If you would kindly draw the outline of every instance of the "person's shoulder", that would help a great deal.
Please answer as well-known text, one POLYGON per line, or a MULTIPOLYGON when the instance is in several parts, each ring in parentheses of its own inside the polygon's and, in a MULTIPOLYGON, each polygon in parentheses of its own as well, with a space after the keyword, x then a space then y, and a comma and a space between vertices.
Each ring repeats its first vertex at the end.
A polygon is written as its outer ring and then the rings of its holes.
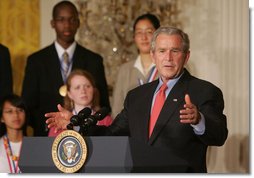
POLYGON ((205 89, 203 88, 210 89, 208 88, 212 89, 221 90, 221 89, 211 82, 207 80, 202 79, 195 76, 192 76, 191 74, 190 81, 190 85, 195 88, 205 89))
POLYGON ((5 61, 5 62, 9 60, 10 60, 10 53, 8 47, 4 46, 5 45, 0 44, 0 53, 1 55, 0 56, 1 62, 5 61))
POLYGON ((210 86, 216 86, 211 82, 209 81, 195 76, 191 76, 191 82, 193 82, 195 84, 205 85, 210 86))
POLYGON ((77 43, 76 49, 78 53, 86 55, 88 55, 99 58, 102 58, 102 56, 98 53, 95 52, 87 48, 86 48, 83 46, 77 43))
POLYGON ((0 139, 0 156, 1 154, 4 149, 4 142, 3 135, 0 139))
POLYGON ((9 49, 7 47, 0 43, 0 50, 3 51, 8 51, 9 49))
POLYGON ((3 137, 5 136, 1 136, 0 139, 0 144, 4 143, 3 142, 3 137))
POLYGON ((48 55, 50 51, 54 50, 54 45, 52 44, 50 45, 45 47, 34 52, 28 56, 28 59, 32 58, 31 59, 35 58, 38 59, 42 57, 43 56, 47 56, 48 55))
POLYGON ((135 60, 131 60, 131 61, 126 62, 120 65, 119 69, 119 73, 125 73, 131 69, 132 68, 133 68, 135 60))
POLYGON ((146 83, 142 85, 140 85, 134 88, 127 93, 133 94, 137 94, 135 93, 140 94, 140 93, 142 94, 147 91, 151 90, 152 88, 152 90, 156 88, 158 84, 159 80, 158 79, 151 82, 146 83))
POLYGON ((130 101, 134 103, 136 102, 134 101, 139 101, 144 100, 148 97, 152 97, 151 96, 155 90, 158 84, 158 80, 155 80, 155 81, 138 86, 136 88, 129 90, 125 98, 125 101, 130 101))
POLYGON ((131 60, 127 62, 126 62, 122 64, 121 64, 120 68, 129 68, 134 66, 135 60, 131 60))

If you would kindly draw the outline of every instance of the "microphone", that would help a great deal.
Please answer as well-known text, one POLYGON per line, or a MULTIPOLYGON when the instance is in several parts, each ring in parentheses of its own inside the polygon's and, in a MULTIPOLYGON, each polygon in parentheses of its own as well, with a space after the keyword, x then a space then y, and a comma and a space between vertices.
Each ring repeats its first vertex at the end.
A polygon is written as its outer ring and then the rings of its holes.
POLYGON ((107 107, 103 107, 93 115, 91 115, 88 117, 84 119, 83 127, 87 128, 89 127, 97 124, 97 121, 103 120, 108 114, 110 111, 107 107))
POLYGON ((70 120, 70 122, 67 126, 68 131, 69 130, 72 130, 73 128, 73 126, 77 126, 82 124, 82 120, 83 122, 84 118, 87 118, 91 113, 91 109, 87 107, 86 107, 80 111, 77 115, 73 115, 70 120))

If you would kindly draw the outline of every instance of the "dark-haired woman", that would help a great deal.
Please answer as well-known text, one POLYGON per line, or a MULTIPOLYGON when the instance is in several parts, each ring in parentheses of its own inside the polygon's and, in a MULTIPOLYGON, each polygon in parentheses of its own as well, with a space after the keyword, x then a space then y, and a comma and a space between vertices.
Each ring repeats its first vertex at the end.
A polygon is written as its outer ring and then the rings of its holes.
POLYGON ((128 91, 136 87, 145 83, 150 82, 158 78, 157 71, 150 55, 150 44, 152 37, 154 31, 160 27, 160 22, 158 18, 152 14, 148 13, 140 16, 135 20, 133 27, 134 32, 133 37, 139 53, 136 60, 132 60, 126 63, 122 64, 119 70, 116 82, 114 88, 112 108, 112 113, 113 119, 121 111, 123 107, 123 103, 128 91))
POLYGON ((27 135, 26 134, 26 108, 24 103, 20 96, 14 94, 4 97, 0 104, 0 113, 1 117, 0 130, 0 172, 3 173, 20 173, 20 170, 18 164, 22 142, 23 136, 27 135))

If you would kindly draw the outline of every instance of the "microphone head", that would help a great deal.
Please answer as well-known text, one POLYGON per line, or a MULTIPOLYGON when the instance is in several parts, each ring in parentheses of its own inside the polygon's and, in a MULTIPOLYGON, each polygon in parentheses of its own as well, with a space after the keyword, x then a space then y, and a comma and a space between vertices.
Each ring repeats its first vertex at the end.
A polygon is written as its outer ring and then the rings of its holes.
POLYGON ((92 112, 90 108, 89 107, 85 107, 85 108, 81 110, 78 114, 78 118, 79 117, 82 119, 84 119, 88 117, 89 115, 90 117, 91 112, 92 112))
POLYGON ((96 119, 97 120, 102 120, 108 115, 110 111, 109 108, 105 107, 102 107, 101 109, 94 114, 94 116, 96 119))
POLYGON ((71 123, 67 125, 67 129, 69 130, 73 130, 73 124, 71 123))
POLYGON ((73 115, 70 120, 71 124, 74 126, 76 126, 80 124, 80 119, 78 115, 73 115))

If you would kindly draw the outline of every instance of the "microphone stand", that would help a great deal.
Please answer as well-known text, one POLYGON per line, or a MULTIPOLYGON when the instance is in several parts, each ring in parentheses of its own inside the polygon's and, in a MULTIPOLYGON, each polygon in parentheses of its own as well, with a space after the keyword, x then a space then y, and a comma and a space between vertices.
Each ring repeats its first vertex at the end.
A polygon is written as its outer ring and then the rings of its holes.
POLYGON ((83 126, 86 124, 81 124, 79 125, 80 129, 77 131, 78 130, 74 130, 74 125, 73 124, 69 124, 68 126, 67 124, 67 129, 69 130, 73 130, 78 132, 82 137, 83 135, 83 137, 87 135, 87 127, 83 126))
POLYGON ((83 126, 85 125, 84 124, 80 125, 79 133, 83 136, 83 137, 87 135, 87 131, 88 131, 87 127, 83 126))
POLYGON ((97 124, 97 120, 96 120, 91 116, 89 117, 84 119, 83 123, 80 125, 80 128, 79 133, 83 136, 87 136, 88 134, 88 128, 90 128, 92 126, 97 124))

